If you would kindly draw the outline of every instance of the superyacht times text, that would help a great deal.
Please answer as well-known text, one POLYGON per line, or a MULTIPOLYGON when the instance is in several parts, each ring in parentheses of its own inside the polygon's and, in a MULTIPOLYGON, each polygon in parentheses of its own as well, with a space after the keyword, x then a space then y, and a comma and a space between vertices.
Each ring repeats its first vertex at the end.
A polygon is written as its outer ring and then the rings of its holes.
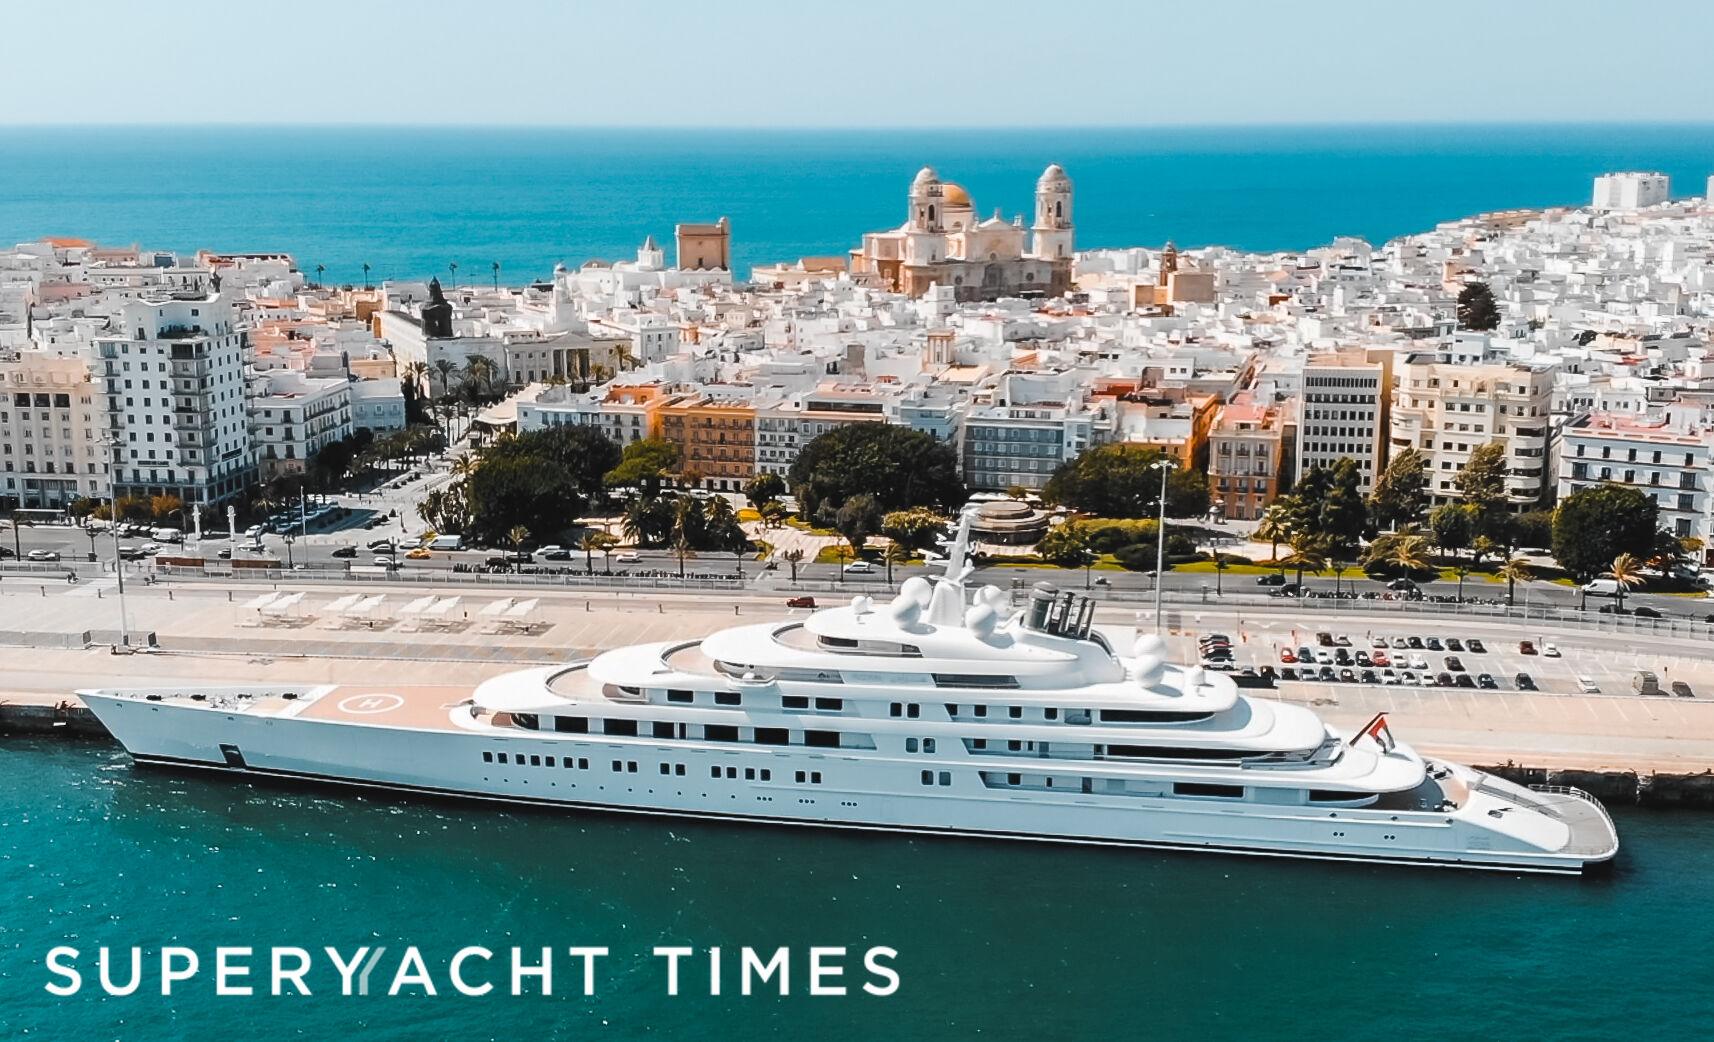
POLYGON ((619 972, 614 961, 627 958, 650 967, 664 995, 731 995, 892 996, 901 986, 896 949, 879 945, 861 949, 840 946, 787 948, 659 946, 646 953, 616 956, 605 946, 487 948, 476 944, 448 951, 423 950, 416 946, 218 947, 210 949, 176 946, 86 949, 60 944, 45 954, 46 991, 62 998, 94 990, 110 996, 172 995, 193 988, 211 989, 218 996, 294 995, 385 996, 548 996, 569 992, 593 997, 619 972))

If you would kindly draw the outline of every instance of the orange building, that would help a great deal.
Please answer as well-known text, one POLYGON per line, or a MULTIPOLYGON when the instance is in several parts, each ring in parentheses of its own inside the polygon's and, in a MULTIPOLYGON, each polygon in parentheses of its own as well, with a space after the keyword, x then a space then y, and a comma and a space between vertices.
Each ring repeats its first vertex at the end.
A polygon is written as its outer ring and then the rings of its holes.
POLYGON ((1256 520, 1277 495, 1284 446, 1282 418, 1277 408, 1255 402, 1251 392, 1242 392, 1221 409, 1211 434, 1208 466, 1211 506, 1227 520, 1256 520))
POLYGON ((662 437, 678 446, 681 459, 681 473, 688 476, 684 484, 726 491, 739 491, 756 472, 756 410, 750 403, 711 398, 705 395, 687 395, 665 403, 658 412, 662 437))

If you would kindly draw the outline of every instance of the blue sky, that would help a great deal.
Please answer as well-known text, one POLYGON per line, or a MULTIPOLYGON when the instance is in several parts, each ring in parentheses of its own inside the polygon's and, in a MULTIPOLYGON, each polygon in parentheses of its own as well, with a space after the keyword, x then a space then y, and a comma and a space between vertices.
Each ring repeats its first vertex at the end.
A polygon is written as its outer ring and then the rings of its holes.
POLYGON ((1663 0, 1639 6, 1593 0, 1372 0, 1172 0, 985 0, 744 0, 604 0, 592 2, 294 0, 291 4, 85 0, 75 5, 7 4, 6 93, 0 123, 483 123, 612 126, 994 126, 1558 121, 1714 122, 1714 66, 1705 52, 1714 35, 1714 1, 1663 0))

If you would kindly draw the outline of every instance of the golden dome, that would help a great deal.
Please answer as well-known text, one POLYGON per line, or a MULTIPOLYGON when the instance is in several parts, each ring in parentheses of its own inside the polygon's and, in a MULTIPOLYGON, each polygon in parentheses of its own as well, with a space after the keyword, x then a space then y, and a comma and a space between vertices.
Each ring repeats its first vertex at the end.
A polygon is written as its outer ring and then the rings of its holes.
POLYGON ((973 209, 973 204, 970 195, 962 186, 948 182, 943 185, 943 198, 945 207, 952 207, 973 209))

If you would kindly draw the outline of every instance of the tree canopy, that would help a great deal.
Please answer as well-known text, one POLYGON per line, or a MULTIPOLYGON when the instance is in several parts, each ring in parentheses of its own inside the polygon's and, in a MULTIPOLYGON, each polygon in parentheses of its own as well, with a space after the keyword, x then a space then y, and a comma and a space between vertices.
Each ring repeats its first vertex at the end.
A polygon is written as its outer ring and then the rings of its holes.
POLYGON ((873 497, 878 509, 884 511, 927 506, 950 510, 965 500, 967 491, 959 477, 954 447, 926 433, 885 423, 856 423, 833 429, 813 438, 804 446, 789 471, 788 482, 798 500, 801 517, 816 516, 825 502, 836 509, 852 496, 867 494, 873 497))
POLYGON ((1360 541, 1368 522, 1368 510, 1359 491, 1361 477, 1356 462, 1348 457, 1342 457, 1328 467, 1312 466, 1305 471, 1288 497, 1284 497, 1288 528, 1295 540, 1300 537, 1320 542, 1321 554, 1335 556, 1353 551, 1360 541))
POLYGON ((1471 282, 1464 287, 1457 299, 1456 312, 1459 325, 1465 329, 1475 331, 1488 331, 1496 328, 1501 318, 1495 299, 1489 286, 1482 282, 1471 282))
POLYGON ((1658 528, 1658 508, 1655 502, 1639 489, 1610 483, 1605 483, 1570 494, 1555 509, 1552 536, 1552 551, 1557 562, 1575 577, 1586 581, 1610 568, 1615 559, 1626 554, 1647 559, 1656 544, 1658 528))
POLYGON ((919 507, 906 510, 889 512, 884 515, 880 528, 881 534, 911 550, 932 549, 945 531, 946 522, 942 516, 931 510, 919 507))
POLYGON ((1508 542, 1509 501, 1506 483, 1508 468, 1505 455, 1507 444, 1499 439, 1478 446, 1455 478, 1454 483, 1464 503, 1472 509, 1475 533, 1502 542, 1508 542))
MULTIPOLYGON (((1164 452, 1152 446, 1120 443, 1092 447, 1058 466, 1043 491, 1043 499, 1095 516, 1121 518, 1155 517, 1159 509, 1162 475, 1151 467, 1167 457, 1164 452)), ((1175 466, 1167 478, 1166 511, 1169 516, 1184 517, 1207 513, 1210 495, 1204 473, 1175 466)))
POLYGON ((604 474, 619 460, 619 449, 597 429, 580 424, 546 428, 500 439, 481 450, 459 489, 472 535, 490 542, 502 542, 516 525, 544 538, 564 530, 591 497, 600 493, 604 474))
POLYGON ((679 449, 675 443, 660 438, 646 438, 626 445, 618 461, 603 475, 607 486, 631 486, 639 488, 646 498, 658 496, 663 480, 679 466, 679 449))
POLYGON ((1378 526, 1388 528, 1397 528, 1421 522, 1430 502, 1426 475, 1427 457, 1413 446, 1397 454, 1377 481, 1370 499, 1371 511, 1378 526))

